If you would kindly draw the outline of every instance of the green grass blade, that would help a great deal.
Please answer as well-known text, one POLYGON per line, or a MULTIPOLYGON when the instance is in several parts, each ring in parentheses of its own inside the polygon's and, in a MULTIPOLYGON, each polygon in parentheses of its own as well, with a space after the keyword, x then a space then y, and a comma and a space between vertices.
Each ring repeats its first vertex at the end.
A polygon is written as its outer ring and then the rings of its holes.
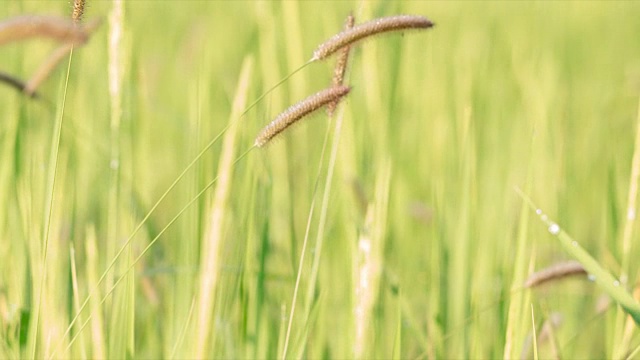
POLYGON ((626 290, 621 286, 620 281, 616 279, 607 271, 576 241, 563 230, 558 224, 554 222, 538 208, 528 196, 518 189, 518 194, 525 200, 545 224, 548 228, 549 233, 555 236, 559 241, 562 247, 571 255, 582 264, 598 285, 628 313, 633 318, 637 325, 640 325, 640 306, 626 290))

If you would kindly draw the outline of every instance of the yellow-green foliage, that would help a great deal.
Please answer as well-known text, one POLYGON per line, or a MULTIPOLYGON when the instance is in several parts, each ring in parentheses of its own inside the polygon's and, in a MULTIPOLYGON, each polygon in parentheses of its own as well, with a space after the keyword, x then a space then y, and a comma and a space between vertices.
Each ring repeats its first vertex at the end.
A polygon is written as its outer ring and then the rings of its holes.
MULTIPOLYGON (((624 2, 222 1, 125 1, 120 23, 112 16, 112 1, 86 1, 83 16, 87 20, 103 17, 103 25, 38 87, 39 100, 31 99, 4 85, 0 91, 0 358, 128 358, 272 358, 283 355, 306 358, 468 358, 533 357, 535 344, 537 357, 586 358, 624 357, 639 345, 637 330, 615 304, 601 308, 603 291, 594 283, 582 279, 523 290, 528 274, 570 257, 513 189, 519 187, 602 267, 631 292, 638 278, 638 245, 623 246, 640 84, 640 3, 624 2), (240 116, 233 104, 249 104, 307 61, 317 45, 342 30, 345 17, 352 11, 357 24, 382 16, 409 14, 425 16, 438 25, 427 31, 384 35, 353 44, 344 85, 352 88, 330 119, 321 111, 262 150, 255 148, 231 164, 250 148, 259 129, 296 101, 330 85, 335 58, 307 65, 240 116), (122 82, 110 91, 109 67, 120 61, 122 82), (109 56, 109 33, 119 23, 124 31, 109 56), (297 269, 301 268, 297 305, 289 325, 297 269), (212 187, 172 219, 210 183, 212 187), (305 260, 299 268, 304 239, 307 243, 305 260), (532 304, 537 335, 532 342, 532 304), (219 173, 225 180, 223 188, 213 181, 219 173)), ((0 46, 0 72, 27 80, 58 45, 50 41, 34 39, 0 46)), ((0 20, 27 14, 72 16, 72 1, 5 1, 0 8, 0 20)))

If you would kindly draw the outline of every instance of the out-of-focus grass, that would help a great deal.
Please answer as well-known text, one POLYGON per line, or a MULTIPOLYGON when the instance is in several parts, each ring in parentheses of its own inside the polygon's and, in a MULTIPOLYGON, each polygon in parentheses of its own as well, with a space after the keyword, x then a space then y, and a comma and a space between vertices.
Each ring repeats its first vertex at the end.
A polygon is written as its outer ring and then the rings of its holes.
MULTIPOLYGON (((29 344, 37 344, 37 356, 76 357, 187 357, 195 355, 200 272, 213 192, 204 195, 163 235, 111 297, 99 302, 126 267, 188 201, 216 176, 223 144, 216 143, 159 206, 89 303, 68 335, 62 336, 100 276, 145 214, 200 150, 228 124, 243 59, 250 55, 256 59, 247 94, 248 103, 308 60, 317 44, 339 31, 348 12, 353 11, 357 22, 398 13, 423 14, 438 24, 431 31, 382 36, 354 48, 349 82, 354 88, 341 107, 343 126, 331 194, 315 294, 307 297, 319 212, 312 218, 310 250, 302 273, 299 305, 293 318, 289 356, 347 358, 360 354, 382 358, 459 357, 519 357, 531 332, 531 302, 539 325, 556 313, 564 320, 553 333, 562 358, 599 358, 628 352, 638 346, 637 331, 632 331, 629 349, 620 349, 622 329, 613 305, 602 315, 595 310, 603 292, 592 283, 571 281, 529 293, 514 288, 533 269, 567 256, 545 227, 531 220, 513 187, 520 186, 606 269, 618 275, 623 256, 637 258, 637 245, 624 254, 621 244, 640 85, 639 5, 635 3, 441 2, 306 2, 125 1, 123 111, 117 142, 120 152, 116 209, 109 212, 111 131, 107 68, 107 25, 73 55, 62 128, 47 269, 42 269, 44 212, 51 137, 61 104, 66 70, 62 65, 41 88, 53 109, 0 87, 0 357, 23 358, 31 355, 29 344), (380 259, 364 348, 359 350, 357 303, 362 251, 360 240, 376 228, 385 230, 373 244, 380 259), (37 340, 32 327, 40 281, 46 275, 37 340), (73 296, 70 247, 74 248, 79 299, 73 296), (389 170, 388 200, 380 201, 381 181, 389 170), (89 322, 73 344, 68 344, 91 315, 89 322), (386 207, 367 218, 367 208, 386 207)), ((210 336, 206 351, 210 357, 271 358, 282 354, 294 285, 324 137, 329 121, 319 113, 263 150, 254 150, 235 165, 222 228, 210 336)), ((235 154, 250 148, 257 130, 288 105, 330 84, 332 61, 310 65, 275 90, 238 122, 235 154)), ((48 42, 34 41, 0 47, 0 69, 26 79, 54 46, 48 42)), ((29 13, 71 14, 67 2, 11 1, 0 9, 0 18, 29 13)), ((111 2, 88 0, 87 19, 109 14, 111 2)), ((537 336, 538 356, 551 354, 549 339, 537 336)), ((628 288, 637 282, 637 265, 630 261, 628 288)), ((323 190, 327 170, 322 171, 318 188, 323 190)))

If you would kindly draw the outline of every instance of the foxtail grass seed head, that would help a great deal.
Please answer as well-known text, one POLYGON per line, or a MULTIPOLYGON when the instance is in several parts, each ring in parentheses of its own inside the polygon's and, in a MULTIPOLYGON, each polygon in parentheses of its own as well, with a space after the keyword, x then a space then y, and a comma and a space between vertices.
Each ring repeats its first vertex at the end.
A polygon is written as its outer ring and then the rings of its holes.
MULTIPOLYGON (((332 84, 334 87, 343 85, 344 80, 344 76, 346 72, 351 47, 352 46, 348 45, 339 50, 334 71, 334 75, 332 80, 332 84)), ((353 28, 355 21, 353 14, 349 14, 345 22, 345 30, 353 28)), ((340 101, 332 101, 327 106, 327 115, 332 116, 339 102, 340 101)))
POLYGON ((36 37, 48 38, 66 43, 69 42, 79 44, 86 42, 89 36, 89 33, 97 27, 100 23, 93 23, 87 27, 77 26, 71 19, 51 16, 27 15, 16 17, 6 20, 0 22, 0 45, 9 42, 23 40, 36 37))
POLYGON ((73 7, 72 16, 73 22, 77 23, 81 22, 84 12, 85 4, 85 0, 74 0, 73 7))
POLYGON ((406 30, 415 29, 427 29, 436 25, 428 19, 422 16, 410 15, 397 15, 375 19, 355 26, 351 29, 345 30, 337 34, 320 45, 314 52, 311 61, 323 60, 341 49, 358 41, 381 33, 406 30))
POLYGON ((543 284, 553 281, 576 275, 586 275, 587 273, 582 264, 576 261, 569 261, 552 265, 537 272, 536 272, 529 276, 524 285, 525 288, 530 288, 537 287, 543 284))
POLYGON ((338 86, 329 88, 321 91, 293 105, 280 114, 259 133, 255 140, 254 145, 258 147, 264 146, 276 136, 284 131, 290 126, 305 116, 322 107, 331 102, 336 101, 348 94, 351 88, 346 86, 338 86))

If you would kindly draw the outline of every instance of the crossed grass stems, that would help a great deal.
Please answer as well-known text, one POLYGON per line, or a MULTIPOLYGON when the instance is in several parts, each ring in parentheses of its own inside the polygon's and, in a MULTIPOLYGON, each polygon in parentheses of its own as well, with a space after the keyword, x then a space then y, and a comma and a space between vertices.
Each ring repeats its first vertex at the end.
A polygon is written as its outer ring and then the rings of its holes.
MULTIPOLYGON (((293 105, 281 113, 258 134, 253 145, 234 161, 234 165, 248 154, 253 148, 267 146, 271 140, 284 132, 292 125, 318 109, 326 107, 328 116, 332 118, 339 101, 349 93, 351 88, 343 85, 351 46, 356 42, 381 33, 414 29, 429 29, 435 24, 422 16, 404 15, 392 16, 372 20, 358 25, 354 25, 354 17, 349 15, 345 23, 345 29, 323 43, 315 50, 311 59, 270 88, 247 108, 236 120, 241 119, 262 99, 292 76, 313 62, 324 60, 336 53, 338 54, 331 86, 293 105)), ((27 83, 11 75, 0 72, 0 81, 35 99, 40 99, 37 88, 49 75, 66 55, 72 53, 74 47, 84 45, 92 34, 101 25, 101 19, 94 20, 87 25, 81 25, 81 18, 84 11, 84 0, 75 0, 71 20, 47 16, 20 16, 0 23, 0 44, 37 37, 41 37, 53 39, 61 43, 41 65, 27 83)), ((78 320, 80 314, 123 252, 159 205, 186 174, 232 125, 232 121, 194 158, 151 208, 118 252, 84 302, 71 322, 62 338, 64 339, 78 320)), ((552 266, 530 276, 524 284, 524 288, 534 288, 544 283, 579 274, 586 274, 586 270, 577 261, 552 266)), ((311 206, 299 264, 284 345, 283 357, 286 357, 294 314, 311 221, 313 214, 320 171, 320 166, 314 187, 311 206)), ((201 196, 217 182, 217 177, 210 182, 189 202, 175 216, 151 241, 125 272, 115 282, 112 287, 103 297, 101 304, 106 300, 133 267, 170 226, 201 196)), ((320 229, 325 220, 327 195, 335 159, 337 141, 334 141, 320 223, 320 229)), ((91 318, 90 314, 66 348, 70 347, 91 318)), ((329 132, 326 134, 320 164, 323 162, 329 132)), ((318 234, 318 248, 321 248, 322 235, 318 234)), ((312 284, 316 282, 315 269, 312 273, 312 284)), ((56 354, 60 344, 53 349, 52 357, 56 354)), ((336 134, 339 129, 339 122, 336 126, 336 134)))
MULTIPOLYGON (((328 116, 332 119, 339 101, 349 93, 351 88, 343 85, 349 58, 349 51, 354 43, 381 33, 414 29, 429 29, 435 24, 422 16, 402 15, 379 18, 355 26, 353 16, 349 15, 345 23, 345 29, 317 47, 310 60, 295 70, 269 89, 256 100, 238 117, 237 122, 242 118, 267 95, 295 74, 314 62, 324 60, 336 53, 338 54, 331 86, 312 95, 288 108, 279 115, 258 134, 253 145, 234 161, 233 166, 247 155, 253 148, 267 146, 272 139, 283 133, 295 123, 321 108, 326 107, 328 116)), ((67 54, 72 54, 74 47, 84 45, 101 23, 101 19, 94 20, 86 25, 80 24, 84 9, 84 0, 75 0, 71 20, 47 16, 20 16, 0 23, 0 44, 37 37, 50 38, 61 43, 41 65, 27 83, 9 74, 0 72, 0 81, 35 99, 40 99, 37 89, 67 54)), ((117 253, 81 306, 72 320, 62 338, 67 336, 91 298, 123 252, 159 205, 186 174, 232 125, 232 120, 187 166, 150 209, 117 253)), ((524 284, 524 288, 534 288, 542 284, 569 276, 588 273, 578 261, 554 265, 530 276, 524 284)), ((315 201, 321 167, 320 166, 314 187, 311 206, 301 253, 282 356, 286 357, 307 244, 311 220, 315 206, 315 201)), ((124 273, 115 282, 110 290, 105 294, 100 303, 105 301, 129 272, 171 225, 199 198, 217 182, 218 176, 210 182, 189 202, 175 216, 150 242, 124 273)), ((336 152, 337 141, 334 142, 320 221, 321 230, 326 214, 326 204, 336 152)), ((77 334, 70 340, 67 350, 91 319, 90 313, 88 318, 81 326, 77 334)), ((327 132, 322 150, 320 165, 323 162, 329 132, 327 132)), ((318 234, 317 240, 319 250, 321 247, 322 235, 318 234)), ((312 273, 312 284, 316 282, 315 269, 312 273)), ((59 347, 59 343, 54 349, 51 356, 55 355, 59 347)), ((336 134, 338 134, 340 123, 336 123, 336 134)))
MULTIPOLYGON (((355 43, 381 33, 418 29, 428 29, 435 25, 425 17, 412 15, 401 15, 379 18, 355 26, 354 16, 348 15, 344 30, 318 46, 311 59, 270 88, 241 113, 237 120, 241 119, 267 95, 295 74, 312 63, 326 59, 338 52, 338 57, 331 86, 293 105, 279 115, 259 133, 253 145, 233 162, 233 166, 248 154, 253 148, 265 146, 274 138, 311 113, 326 106, 328 116, 332 118, 340 100, 350 92, 351 88, 343 85, 347 67, 350 48, 355 43)), ((41 97, 36 90, 67 54, 72 54, 74 46, 81 45, 87 42, 91 34, 99 27, 101 20, 96 20, 85 26, 80 23, 84 10, 84 0, 74 0, 71 20, 56 17, 34 16, 16 17, 0 23, 0 45, 6 42, 23 40, 35 37, 51 38, 62 43, 39 68, 27 83, 9 74, 0 72, 0 81, 37 100, 41 97)), ((82 304, 68 326, 60 341, 53 349, 50 357, 54 357, 63 341, 79 319, 80 315, 124 251, 160 204, 186 174, 234 123, 233 119, 224 129, 203 148, 149 210, 116 254, 82 304)), ((216 183, 218 176, 211 181, 190 201, 173 218, 149 243, 121 276, 120 275, 99 303, 103 304, 119 284, 160 237, 191 205, 216 183)), ((286 358, 304 258, 319 179, 321 164, 314 188, 311 208, 307 224, 299 268, 296 281, 283 353, 286 358)), ((86 320, 70 340, 65 351, 69 349, 92 317, 90 313, 86 320)), ((322 153, 324 157, 329 132, 326 133, 322 153)), ((335 161, 337 140, 332 152, 333 164, 335 161)), ((45 237, 45 255, 47 246, 48 233, 45 237)), ((323 210, 322 219, 327 215, 323 210)), ((329 199, 325 196, 323 203, 329 199)))
POLYGON ((37 99, 42 98, 37 91, 38 87, 42 84, 65 57, 72 52, 74 47, 80 47, 87 43, 91 36, 101 25, 102 19, 94 19, 83 25, 81 21, 84 5, 84 1, 75 0, 72 19, 56 16, 28 15, 16 17, 0 22, 0 45, 12 42, 28 40, 34 38, 42 38, 56 41, 59 45, 41 64, 28 81, 24 81, 16 76, 0 71, 0 81, 24 94, 29 97, 37 99))

